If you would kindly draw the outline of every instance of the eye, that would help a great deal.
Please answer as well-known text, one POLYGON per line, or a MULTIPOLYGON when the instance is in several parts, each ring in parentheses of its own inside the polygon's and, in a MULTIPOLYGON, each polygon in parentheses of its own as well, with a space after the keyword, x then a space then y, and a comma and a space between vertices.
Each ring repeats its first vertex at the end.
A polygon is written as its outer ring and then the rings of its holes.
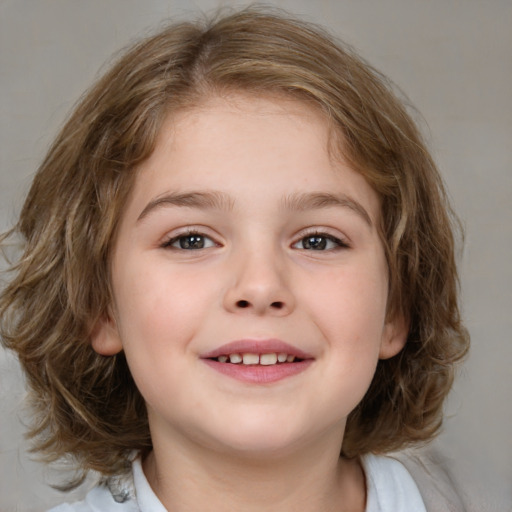
POLYGON ((161 247, 186 250, 198 250, 213 247, 217 245, 211 238, 203 234, 196 232, 190 232, 173 237, 165 242, 161 247))
POLYGON ((338 238, 331 235, 320 233, 314 233, 301 238, 298 242, 294 243, 292 247, 298 249, 318 251, 323 251, 334 250, 344 248, 348 248, 348 244, 338 238))

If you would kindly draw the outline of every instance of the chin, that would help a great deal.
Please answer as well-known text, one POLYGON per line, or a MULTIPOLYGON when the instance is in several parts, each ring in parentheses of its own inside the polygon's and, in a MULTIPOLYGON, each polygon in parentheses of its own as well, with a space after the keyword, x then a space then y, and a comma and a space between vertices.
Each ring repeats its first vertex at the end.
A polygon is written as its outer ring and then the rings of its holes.
POLYGON ((299 449, 307 442, 308 436, 306 432, 291 422, 277 418, 269 420, 268 417, 260 417, 251 422, 249 418, 241 419, 232 423, 232 428, 222 429, 212 441, 221 451, 237 456, 259 459, 277 458, 288 455, 299 449))

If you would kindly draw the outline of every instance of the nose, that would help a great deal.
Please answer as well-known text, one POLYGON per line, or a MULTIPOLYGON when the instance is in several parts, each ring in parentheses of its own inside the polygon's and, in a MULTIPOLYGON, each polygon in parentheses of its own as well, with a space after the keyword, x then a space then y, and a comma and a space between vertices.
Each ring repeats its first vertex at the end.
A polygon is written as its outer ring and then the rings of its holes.
POLYGON ((230 284, 224 295, 224 308, 233 313, 243 313, 259 315, 285 316, 291 313, 295 306, 294 296, 289 285, 290 281, 286 267, 276 254, 259 251, 249 254, 239 255, 238 261, 230 263, 230 284))

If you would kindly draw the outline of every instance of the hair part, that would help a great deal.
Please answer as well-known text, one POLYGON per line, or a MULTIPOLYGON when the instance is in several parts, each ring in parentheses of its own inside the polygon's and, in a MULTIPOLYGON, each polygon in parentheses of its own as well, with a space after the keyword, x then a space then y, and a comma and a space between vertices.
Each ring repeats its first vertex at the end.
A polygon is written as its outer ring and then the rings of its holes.
POLYGON ((442 422, 442 404, 452 384, 455 366, 468 350, 468 335, 460 320, 458 305, 458 282, 454 251, 454 220, 439 173, 411 117, 392 91, 391 83, 348 48, 317 27, 272 10, 251 8, 203 22, 174 24, 133 46, 84 96, 57 137, 37 173, 16 226, 2 237, 3 244, 11 237, 21 237, 24 253, 10 269, 14 276, 0 295, 0 333, 4 345, 17 353, 26 374, 35 413, 31 434, 36 448, 50 461, 70 455, 84 472, 91 469, 110 474, 125 471, 133 449, 146 453, 152 448, 144 401, 133 382, 123 354, 105 358, 92 350, 91 331, 113 302, 109 267, 119 222, 141 162, 151 155, 163 120, 177 110, 192 108, 210 97, 234 92, 289 96, 320 109, 337 134, 332 143, 343 140, 342 154, 379 194, 382 210, 380 229, 390 273, 388 317, 402 316, 410 326, 407 344, 398 356, 380 362, 367 395, 348 418, 342 454, 351 457, 370 452, 386 452, 433 438, 442 422))

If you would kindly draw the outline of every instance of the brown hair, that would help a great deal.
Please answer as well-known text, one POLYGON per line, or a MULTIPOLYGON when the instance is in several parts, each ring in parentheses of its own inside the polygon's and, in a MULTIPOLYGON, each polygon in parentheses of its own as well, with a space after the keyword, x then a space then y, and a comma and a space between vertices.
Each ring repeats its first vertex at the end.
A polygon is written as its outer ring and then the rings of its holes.
POLYGON ((317 107, 343 138, 343 154, 380 195, 382 207, 381 230, 390 270, 389 316, 403 315, 410 327, 406 347, 394 358, 380 361, 370 390, 348 419, 342 451, 346 456, 394 450, 411 443, 428 440, 440 430, 442 405, 453 381, 454 365, 467 351, 468 337, 459 317, 452 215, 439 174, 412 119, 394 93, 388 81, 345 46, 316 27, 270 10, 248 9, 201 23, 178 23, 133 46, 83 98, 59 134, 36 175, 16 226, 2 237, 4 245, 12 236, 21 236, 24 252, 11 269, 14 275, 0 296, 0 332, 5 346, 16 351, 27 376, 35 412, 32 434, 37 448, 51 461, 70 454, 82 470, 94 469, 109 474, 125 470, 131 451, 152 449, 144 402, 132 379, 122 353, 108 358, 95 353, 90 345, 91 329, 106 311, 112 299, 109 271, 110 257, 119 220, 134 180, 137 166, 152 153, 162 120, 178 108, 186 108, 207 96, 233 90, 269 94, 288 94, 317 107))

